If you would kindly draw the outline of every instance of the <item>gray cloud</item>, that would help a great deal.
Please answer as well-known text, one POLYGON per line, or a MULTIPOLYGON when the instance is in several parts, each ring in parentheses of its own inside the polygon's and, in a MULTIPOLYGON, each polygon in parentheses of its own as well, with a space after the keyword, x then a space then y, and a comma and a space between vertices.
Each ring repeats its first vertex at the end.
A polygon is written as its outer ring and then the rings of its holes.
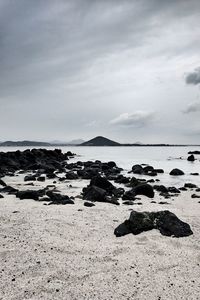
POLYGON ((198 68, 197 68, 192 72, 188 74, 187 73, 186 79, 186 83, 189 84, 197 85, 200 84, 200 67, 198 68))
MULTIPOLYGON (((127 126, 110 126, 109 121, 124 112, 157 111, 163 116, 163 124, 169 124, 169 119, 175 117, 177 125, 173 131, 173 136, 178 135, 179 124, 185 124, 181 112, 177 119, 178 107, 195 96, 195 91, 191 91, 182 85, 182 78, 184 73, 198 64, 200 43, 199 34, 200 4, 199 0, 171 0, 167 1, 155 0, 47 0, 17 0, 0 0, 0 124, 1 132, 0 139, 55 139, 68 140, 80 137, 86 139, 92 135, 104 135, 108 132, 110 136, 119 140, 123 138, 129 141, 132 133, 127 129, 128 123, 143 127, 152 118, 142 115, 121 117, 127 126)), ((156 120, 158 129, 153 131, 149 126, 135 140, 153 138, 158 142, 169 125, 162 126, 162 133, 160 129, 161 120, 156 120)))
POLYGON ((187 114, 190 113, 194 113, 200 111, 200 102, 195 102, 188 104, 188 105, 185 110, 182 111, 187 114))
POLYGON ((136 111, 133 113, 124 113, 119 116, 116 118, 110 121, 110 124, 126 126, 131 127, 141 127, 146 126, 151 122, 153 121, 155 117, 155 113, 151 112, 143 111, 136 111))

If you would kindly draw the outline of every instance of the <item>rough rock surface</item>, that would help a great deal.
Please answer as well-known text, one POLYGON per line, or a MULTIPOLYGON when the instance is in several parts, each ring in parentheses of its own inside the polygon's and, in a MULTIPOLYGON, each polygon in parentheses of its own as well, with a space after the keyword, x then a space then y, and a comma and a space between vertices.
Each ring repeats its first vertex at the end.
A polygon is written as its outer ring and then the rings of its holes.
POLYGON ((142 212, 132 211, 128 220, 127 220, 115 229, 114 233, 117 237, 125 235, 129 233, 132 233, 136 235, 142 232, 154 229, 158 229, 162 235, 168 236, 181 237, 188 236, 194 233, 192 231, 188 224, 182 221, 174 214, 167 210, 163 211, 153 212, 142 212))

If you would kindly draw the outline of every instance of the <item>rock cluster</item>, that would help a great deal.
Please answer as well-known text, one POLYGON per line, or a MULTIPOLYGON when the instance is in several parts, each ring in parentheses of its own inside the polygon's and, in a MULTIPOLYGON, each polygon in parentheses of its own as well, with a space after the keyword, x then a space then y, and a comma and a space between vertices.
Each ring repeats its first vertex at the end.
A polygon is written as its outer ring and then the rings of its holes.
POLYGON ((166 236, 181 237, 192 235, 193 233, 189 225, 179 219, 176 215, 166 209, 165 211, 151 212, 142 212, 132 211, 128 220, 127 220, 115 229, 114 234, 118 237, 123 236, 127 234, 132 233, 136 235, 149 230, 155 229, 159 230, 161 234, 166 236))

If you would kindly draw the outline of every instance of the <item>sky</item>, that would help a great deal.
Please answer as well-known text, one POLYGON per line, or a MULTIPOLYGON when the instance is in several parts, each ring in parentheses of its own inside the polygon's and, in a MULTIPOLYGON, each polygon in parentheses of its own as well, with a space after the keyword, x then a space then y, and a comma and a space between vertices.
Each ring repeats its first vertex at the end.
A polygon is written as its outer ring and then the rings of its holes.
POLYGON ((31 0, 0 0, 0 141, 9 140, 28 140, 49 141, 55 140, 66 141, 81 138, 85 140, 101 135, 120 142, 167 143, 200 143, 200 31, 199 27, 200 13, 200 0, 31 0))

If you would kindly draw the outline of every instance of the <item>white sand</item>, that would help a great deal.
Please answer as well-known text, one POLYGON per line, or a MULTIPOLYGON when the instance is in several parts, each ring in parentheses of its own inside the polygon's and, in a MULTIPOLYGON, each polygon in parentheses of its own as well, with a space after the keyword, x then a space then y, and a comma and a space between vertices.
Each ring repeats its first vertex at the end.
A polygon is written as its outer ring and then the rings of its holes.
MULTIPOLYGON (((168 201, 171 205, 161 205, 150 203, 151 199, 142 197, 142 205, 127 206, 123 205, 119 206, 103 203, 96 203, 96 207, 88 208, 83 206, 83 200, 75 199, 75 205, 57 206, 44 206, 43 203, 30 200, 20 200, 11 195, 0 200, 0 299, 4 300, 41 299, 64 299, 68 300, 97 299, 106 300, 138 299, 145 300, 154 299, 171 300, 180 299, 195 300, 200 299, 200 206, 199 199, 191 199, 190 192, 182 192, 181 196, 168 201), (154 230, 135 236, 131 234, 117 239, 113 232, 116 226, 129 217, 131 208, 139 211, 148 210, 161 210, 168 209, 176 214, 180 218, 191 225, 194 235, 180 239, 162 236, 158 231, 154 230)), ((61 183, 59 189, 63 192, 70 193, 75 195, 79 193, 79 188, 66 189, 66 183, 61 183)), ((9 178, 13 186, 17 186, 16 178, 9 178)), ((36 183, 45 186, 47 183, 36 183)), ((155 200, 159 200, 158 195, 155 200)))

